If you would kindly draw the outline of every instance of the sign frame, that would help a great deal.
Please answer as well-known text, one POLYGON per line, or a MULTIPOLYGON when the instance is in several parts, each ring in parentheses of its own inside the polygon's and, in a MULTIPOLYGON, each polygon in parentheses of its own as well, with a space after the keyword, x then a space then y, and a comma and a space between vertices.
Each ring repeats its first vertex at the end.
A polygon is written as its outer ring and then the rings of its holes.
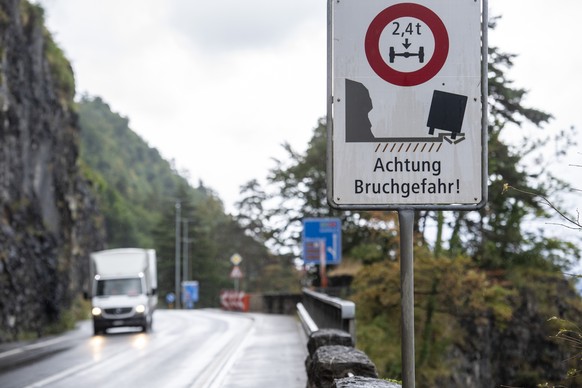
MULTIPOLYGON (((336 180, 334 169, 341 156, 346 157, 345 153, 340 155, 335 151, 334 144, 346 140, 340 139, 334 126, 334 103, 336 103, 334 93, 334 9, 337 5, 335 0, 328 0, 327 41, 327 175, 327 202, 333 208, 341 210, 399 210, 403 209, 424 210, 477 210, 483 207, 487 202, 487 193, 488 169, 487 162, 488 94, 487 63, 488 53, 487 20, 488 0, 480 0, 480 50, 480 86, 479 91, 481 116, 480 123, 475 122, 475 126, 480 125, 480 147, 481 153, 479 163, 475 163, 474 170, 479 169, 481 176, 473 175, 474 179, 480 183, 480 199, 475 192, 475 202, 439 200, 438 203, 426 201, 404 201, 393 203, 386 203, 374 200, 360 202, 339 200, 339 195, 334 192, 336 180)), ((381 0, 384 11, 391 6, 404 4, 421 8, 426 4, 427 0, 412 0, 408 2, 396 0, 381 0)), ((387 23, 387 17, 378 14, 376 24, 387 23)), ((377 82, 388 82, 379 75, 377 82)), ((355 160, 359 155, 355 153, 348 156, 355 160)), ((382 143, 383 138, 378 138, 375 144, 382 143)), ((415 84, 402 86, 414 88, 415 84)), ((431 135, 435 128, 430 128, 431 135)), ((461 168, 460 163, 454 168, 461 168)), ((436 128, 443 129, 436 124, 436 128)), ((450 137, 454 139, 455 133, 450 137)), ((458 97, 464 96, 452 95, 458 97)))

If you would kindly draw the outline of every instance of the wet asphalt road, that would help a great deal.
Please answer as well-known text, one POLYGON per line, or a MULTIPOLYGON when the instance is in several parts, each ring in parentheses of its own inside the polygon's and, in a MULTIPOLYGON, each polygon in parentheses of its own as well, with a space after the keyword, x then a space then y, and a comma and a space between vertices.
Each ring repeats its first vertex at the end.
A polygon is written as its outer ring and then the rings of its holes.
POLYGON ((306 353, 306 340, 294 316, 230 313, 215 310, 157 310, 154 316, 154 328, 149 334, 129 329, 113 329, 106 335, 93 336, 91 321, 81 322, 76 330, 57 337, 26 343, 0 345, 0 388, 40 387, 143 387, 237 388, 276 386, 282 388, 304 388, 306 383, 304 364, 306 353))

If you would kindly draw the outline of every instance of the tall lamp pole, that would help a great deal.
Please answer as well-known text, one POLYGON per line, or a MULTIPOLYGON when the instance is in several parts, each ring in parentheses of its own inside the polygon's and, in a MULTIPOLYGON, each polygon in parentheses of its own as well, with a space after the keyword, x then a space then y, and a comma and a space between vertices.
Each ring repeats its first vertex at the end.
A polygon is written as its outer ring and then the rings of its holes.
MULTIPOLYGON (((184 225, 183 226, 183 249, 182 253, 184 257, 183 258, 183 266, 182 273, 183 281, 189 280, 189 274, 188 251, 188 219, 184 218, 183 221, 184 225)), ((183 299, 182 304, 182 308, 186 308, 185 304, 184 306, 185 301, 183 299)))
POLYGON ((175 205, 176 211, 175 236, 175 296, 176 298, 175 303, 176 308, 181 305, 180 282, 180 214, 181 206, 180 201, 176 201, 175 205))

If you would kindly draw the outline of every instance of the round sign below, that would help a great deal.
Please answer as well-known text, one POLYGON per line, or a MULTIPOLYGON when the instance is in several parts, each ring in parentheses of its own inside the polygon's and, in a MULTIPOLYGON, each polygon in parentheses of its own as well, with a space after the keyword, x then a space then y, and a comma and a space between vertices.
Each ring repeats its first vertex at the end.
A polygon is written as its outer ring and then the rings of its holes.
POLYGON ((166 294, 166 302, 170 304, 171 303, 175 302, 176 298, 174 293, 170 292, 171 293, 166 294))
POLYGON ((449 49, 449 40, 447 31, 441 19, 430 9, 421 5, 412 3, 399 3, 386 8, 375 17, 368 28, 365 38, 365 51, 368 62, 375 73, 387 82, 399 86, 415 86, 426 82, 434 77, 442 68, 447 58, 449 49), (380 38, 387 25, 397 19, 405 17, 411 17, 420 20, 426 24, 434 36, 434 53, 424 66, 415 71, 409 72, 398 71, 389 65, 382 56, 380 48, 380 38))

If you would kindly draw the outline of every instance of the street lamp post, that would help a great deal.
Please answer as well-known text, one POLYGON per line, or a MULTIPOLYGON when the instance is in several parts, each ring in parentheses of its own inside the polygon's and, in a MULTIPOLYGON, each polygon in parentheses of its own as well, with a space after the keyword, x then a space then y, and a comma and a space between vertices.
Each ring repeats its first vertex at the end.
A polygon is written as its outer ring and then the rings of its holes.
POLYGON ((175 290, 176 300, 175 305, 176 307, 181 305, 180 274, 180 215, 181 205, 179 201, 176 201, 175 205, 176 211, 175 236, 175 290))
MULTIPOLYGON (((182 271, 183 281, 189 280, 189 264, 188 259, 189 261, 188 252, 188 219, 187 218, 183 219, 184 223, 183 228, 183 267, 182 271)), ((182 301, 182 308, 185 308, 184 301, 182 301)))

